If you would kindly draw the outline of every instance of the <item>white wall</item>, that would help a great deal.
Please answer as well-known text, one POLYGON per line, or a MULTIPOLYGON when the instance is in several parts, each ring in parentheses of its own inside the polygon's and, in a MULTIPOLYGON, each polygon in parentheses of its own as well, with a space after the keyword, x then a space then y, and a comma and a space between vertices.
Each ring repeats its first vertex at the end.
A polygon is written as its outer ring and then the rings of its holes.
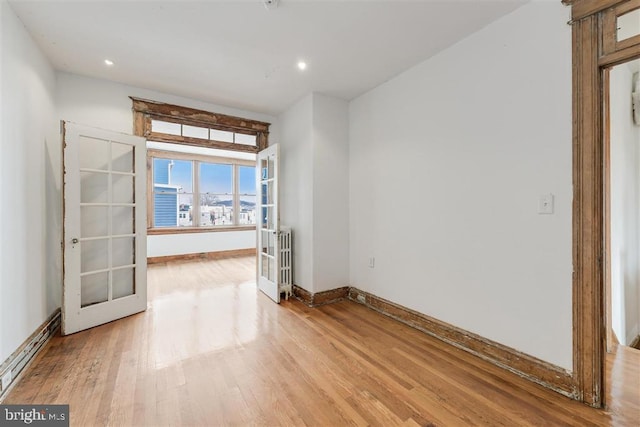
POLYGON ((313 198, 312 191, 313 187, 312 126, 313 96, 311 93, 295 104, 278 118, 281 125, 280 156, 280 207, 281 225, 292 227, 293 231, 293 283, 312 292, 313 274, 313 198))
POLYGON ((148 257, 166 256, 180 254, 202 253, 254 248, 256 247, 256 230, 245 230, 243 231, 204 233, 195 233, 190 239, 189 234, 173 234, 148 236, 148 257))
POLYGON ((281 225, 292 226, 294 235, 294 284, 314 293, 349 285, 348 180, 348 105, 346 101, 312 92, 289 109, 279 118, 282 128, 281 151, 281 225))
POLYGON ((55 75, 53 69, 37 47, 5 0, 0 0, 0 58, 1 102, 0 121, 0 197, 2 209, 0 209, 0 365, 60 306, 61 298, 61 210, 59 198, 60 184, 60 154, 59 131, 55 121, 54 100, 55 75))
POLYGON ((352 285, 559 366, 572 370, 572 255, 571 208, 572 201, 571 108, 571 33, 568 25, 569 11, 558 2, 532 2, 495 22, 443 52, 351 102, 350 109, 350 267, 352 285), (537 211, 539 195, 549 193, 555 194, 555 214, 541 216, 537 211), (375 268, 368 268, 368 257, 376 257, 375 268))
MULTIPOLYGON (((270 143, 278 142, 278 127, 275 117, 202 102, 97 79, 59 72, 57 76, 57 89, 56 98, 59 118, 95 127, 132 134, 133 126, 130 95, 137 97, 253 119, 271 123, 270 143)), ((148 257, 251 248, 256 246, 256 232, 239 232, 189 233, 174 235, 154 235, 148 237, 148 257)))
POLYGON ((349 184, 348 105, 346 101, 315 93, 313 97, 313 219, 313 293, 349 285, 349 184))
POLYGON ((627 345, 640 333, 640 309, 639 305, 640 271, 639 225, 640 217, 640 159, 639 155, 640 127, 633 125, 631 95, 633 88, 633 72, 628 63, 613 67, 610 74, 610 113, 611 203, 611 281, 612 327, 620 343, 627 345))

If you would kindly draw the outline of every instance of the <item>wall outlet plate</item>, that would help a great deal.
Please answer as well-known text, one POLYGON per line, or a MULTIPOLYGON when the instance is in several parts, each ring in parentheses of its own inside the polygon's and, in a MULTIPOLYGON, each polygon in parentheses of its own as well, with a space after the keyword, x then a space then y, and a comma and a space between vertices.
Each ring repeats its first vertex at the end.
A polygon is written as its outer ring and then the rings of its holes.
POLYGON ((554 214, 554 194, 544 194, 539 197, 538 208, 538 214, 554 214))
POLYGON ((12 381, 12 371, 10 370, 2 377, 1 381, 2 387, 2 391, 5 391, 9 386, 12 381))

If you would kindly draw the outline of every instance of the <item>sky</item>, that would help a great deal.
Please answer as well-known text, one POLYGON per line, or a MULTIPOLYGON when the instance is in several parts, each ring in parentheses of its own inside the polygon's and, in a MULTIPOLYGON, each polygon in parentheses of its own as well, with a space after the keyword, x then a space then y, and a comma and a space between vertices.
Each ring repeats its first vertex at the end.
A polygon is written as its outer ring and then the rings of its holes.
MULTIPOLYGON (((232 193, 232 166, 223 164, 200 163, 200 193, 232 193)), ((174 165, 171 171, 171 185, 179 185, 183 187, 183 192, 190 193, 193 191, 192 181, 192 173, 193 163, 190 161, 178 160, 174 160, 174 165)), ((247 166, 239 166, 239 190, 240 194, 256 194, 255 177, 255 167, 247 166)))

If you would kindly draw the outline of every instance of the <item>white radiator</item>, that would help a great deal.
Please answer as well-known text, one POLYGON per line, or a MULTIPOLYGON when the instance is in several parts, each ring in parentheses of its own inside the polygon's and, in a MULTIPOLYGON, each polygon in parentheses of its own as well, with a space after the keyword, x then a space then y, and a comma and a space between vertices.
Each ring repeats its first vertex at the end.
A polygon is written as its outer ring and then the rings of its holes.
POLYGON ((284 292, 287 300, 292 293, 292 233, 290 227, 280 227, 279 239, 280 253, 279 289, 280 293, 284 292))

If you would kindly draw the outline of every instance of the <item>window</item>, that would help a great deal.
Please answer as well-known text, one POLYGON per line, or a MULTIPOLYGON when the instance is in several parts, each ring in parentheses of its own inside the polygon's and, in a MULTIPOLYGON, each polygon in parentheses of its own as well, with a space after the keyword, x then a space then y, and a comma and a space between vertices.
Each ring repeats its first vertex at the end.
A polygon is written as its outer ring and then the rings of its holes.
POLYGON ((249 160, 149 149, 147 155, 151 158, 152 172, 152 204, 148 207, 152 211, 150 229, 188 228, 197 229, 225 228, 241 226, 254 226, 256 222, 256 199, 255 160, 249 160))
POLYGON ((148 151, 148 168, 153 171, 148 175, 147 214, 147 224, 150 234, 177 232, 190 232, 231 229, 235 227, 254 227, 256 222, 255 158, 257 152, 268 147, 269 123, 131 97, 134 122, 134 134, 146 137, 154 147, 148 151), (157 145, 180 146, 185 149, 165 149, 157 145), (213 154, 203 153, 207 150, 213 150, 213 154))
POLYGON ((227 130, 221 130, 214 128, 208 128, 200 126, 195 126, 151 119, 151 132, 158 134, 163 134, 172 136, 201 139, 210 141, 214 141, 233 144, 239 144, 253 147, 257 146, 257 134, 241 133, 237 131, 227 130))

